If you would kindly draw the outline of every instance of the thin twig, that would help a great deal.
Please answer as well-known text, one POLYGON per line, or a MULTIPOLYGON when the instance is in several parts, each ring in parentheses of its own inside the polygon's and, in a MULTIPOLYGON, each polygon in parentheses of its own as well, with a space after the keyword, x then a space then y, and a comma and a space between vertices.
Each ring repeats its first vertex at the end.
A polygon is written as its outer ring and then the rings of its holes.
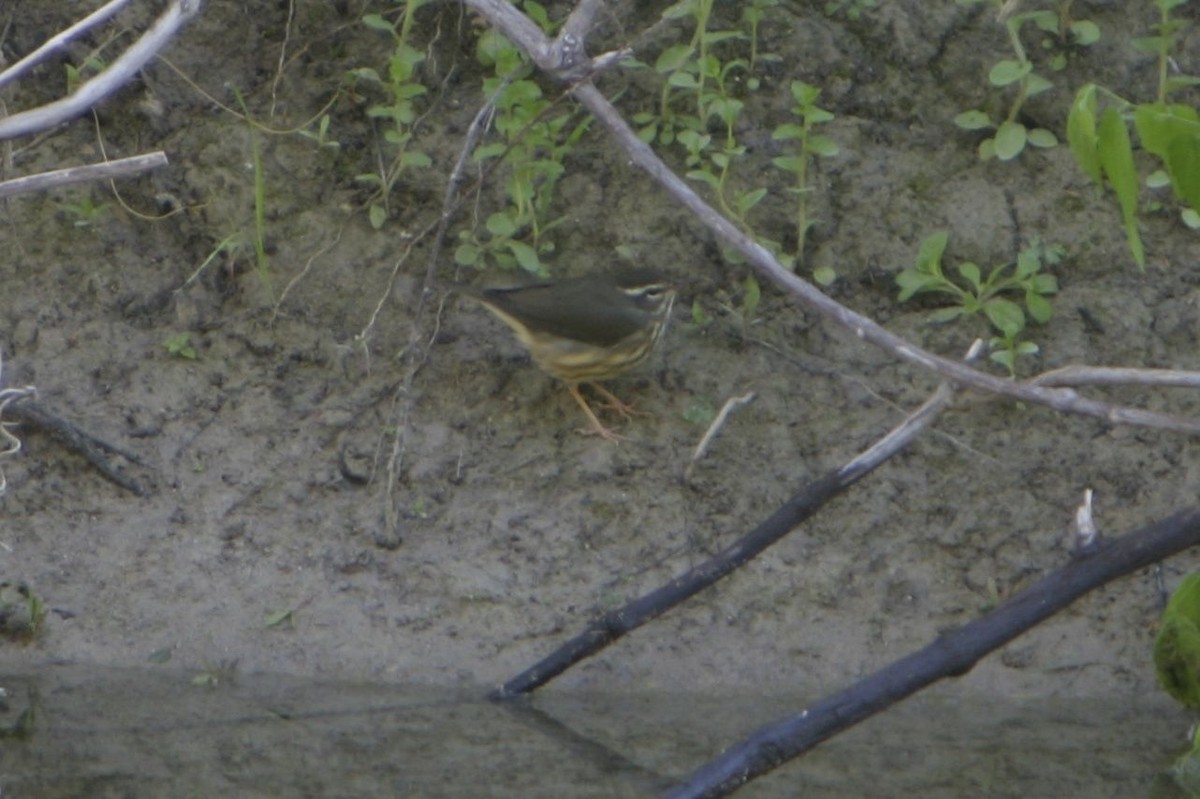
POLYGON ((30 192, 45 191, 62 186, 97 180, 111 180, 130 176, 168 165, 167 156, 161 150, 156 152, 88 165, 63 168, 0 182, 0 200, 30 192))
POLYGON ((718 433, 724 426, 731 413, 752 402, 756 396, 755 392, 749 392, 742 396, 728 399, 708 428, 695 449, 684 474, 685 481, 690 481, 695 465, 707 454, 708 448, 718 433))

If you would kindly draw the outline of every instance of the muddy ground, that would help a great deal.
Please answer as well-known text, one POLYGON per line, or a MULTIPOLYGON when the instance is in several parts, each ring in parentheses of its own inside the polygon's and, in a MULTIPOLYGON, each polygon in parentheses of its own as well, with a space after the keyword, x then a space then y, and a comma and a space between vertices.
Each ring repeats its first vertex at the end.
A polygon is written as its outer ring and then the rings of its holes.
MULTIPOLYGON (((413 143, 433 161, 399 180, 382 230, 369 225, 359 173, 373 171, 388 146, 365 112, 379 90, 342 81, 349 68, 386 69, 389 38, 359 22, 374 3, 210 3, 137 85, 51 136, 14 142, 12 175, 163 148, 172 164, 141 179, 27 196, 5 203, 0 264, 0 332, 5 386, 36 385, 43 404, 143 459, 129 471, 151 489, 141 498, 118 488, 48 436, 14 427, 25 449, 2 463, 9 483, 0 505, 0 576, 27 583, 51 609, 36 641, 0 649, 12 669, 53 661, 252 672, 409 683, 494 685, 547 652, 595 615, 664 582, 741 534, 805 482, 864 448, 922 401, 937 381, 819 320, 768 288, 747 330, 736 315, 746 268, 725 263, 711 235, 625 161, 596 125, 569 156, 558 194, 551 272, 574 276, 632 260, 708 281, 677 304, 671 330, 652 362, 612 386, 652 415, 621 425, 621 445, 578 435, 579 409, 491 315, 445 291, 450 281, 478 279, 452 265, 453 236, 500 207, 497 177, 452 224, 427 315, 413 316, 432 246, 428 235, 468 123, 484 99, 472 46, 479 27, 453 3, 424 8, 417 19, 427 97, 413 143), (733 417, 689 481, 681 476, 703 429, 693 411, 753 391, 756 399, 733 417), (261 149, 269 269, 259 275, 253 251, 255 144, 261 149), (331 100, 328 148, 295 133, 331 100), (408 345, 424 353, 407 394, 408 345), (236 88, 261 129, 238 119, 236 88), (184 333, 195 357, 168 348, 184 333), (693 300, 711 321, 693 321, 693 300)), ((754 144, 741 175, 773 191, 752 221, 787 244, 791 226, 785 177, 769 167, 771 129, 786 119, 793 77, 821 86, 840 154, 813 172, 814 218, 805 267, 834 267, 833 296, 933 350, 954 357, 985 329, 978 323, 931 326, 930 303, 897 304, 893 275, 914 260, 920 239, 941 228, 951 232, 948 262, 1006 263, 1032 236, 1065 247, 1053 320, 1031 333, 1042 353, 1021 366, 1023 375, 1071 363, 1197 368, 1197 242, 1167 204, 1142 216, 1149 261, 1143 274, 1130 261, 1116 203, 1089 184, 1064 146, 982 164, 976 136, 953 126, 955 113, 1007 101, 985 78, 1008 44, 991 10, 911 0, 829 17, 820 2, 788 2, 771 11, 760 46, 782 58, 764 69, 739 132, 754 144)), ((835 688, 919 647, 1067 560, 1065 529, 1085 488, 1094 488, 1101 528, 1117 535, 1195 501, 1200 455, 1188 438, 996 402, 951 413, 926 437, 735 576, 562 677, 555 685, 602 689, 835 688)), ((1149 651, 1162 598, 1158 573, 1151 569, 1106 587, 998 653, 961 680, 962 690, 1005 696, 1145 696, 1155 689, 1149 651)), ((1153 92, 1154 62, 1129 44, 1154 21, 1142 4, 1075 3, 1104 33, 1027 106, 1028 118, 1060 134, 1074 88, 1091 79, 1140 98, 1153 92)), ((643 61, 691 34, 681 22, 641 37, 662 9, 619 2, 590 45, 594 53, 635 39, 643 61)), ((10 114, 61 93, 65 60, 77 63, 101 40, 147 21, 141 8, 4 92, 10 114)), ((26 2, 15 5, 2 50, 11 63, 71 20, 57 4, 26 2)), ((658 96, 650 73, 614 72, 600 84, 631 115, 658 96)), ((1198 417, 1195 393, 1123 389, 1108 399, 1198 417)), ((1176 54, 1184 71, 1200 71, 1200 40, 1191 34, 1176 54)), ((1198 562, 1190 554, 1163 566, 1168 588, 1198 562)))

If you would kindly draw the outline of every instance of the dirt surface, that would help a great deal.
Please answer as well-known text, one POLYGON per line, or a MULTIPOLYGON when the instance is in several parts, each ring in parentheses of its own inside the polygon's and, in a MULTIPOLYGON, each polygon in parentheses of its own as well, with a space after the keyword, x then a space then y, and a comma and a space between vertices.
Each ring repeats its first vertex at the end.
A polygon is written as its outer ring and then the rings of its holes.
MULTIPOLYGON (((44 405, 143 459, 129 471, 150 488, 143 498, 119 489, 48 436, 17 428, 25 449, 2 463, 9 483, 0 505, 0 576, 29 584, 51 610, 33 643, 3 646, 11 668, 57 660, 129 667, 160 661, 198 672, 234 663, 245 672, 440 684, 500 682, 547 652, 595 615, 666 581, 740 535, 803 484, 863 449, 922 401, 937 382, 807 313, 768 288, 747 332, 735 314, 746 269, 723 262, 713 238, 628 163, 595 125, 570 158, 559 190, 554 274, 582 274, 634 260, 708 282, 676 304, 673 326, 651 362, 612 387, 652 415, 621 425, 622 445, 578 435, 579 409, 487 311, 452 294, 454 234, 497 208, 503 194, 497 177, 452 226, 426 315, 414 317, 432 242, 414 237, 434 221, 468 122, 483 101, 472 20, 453 4, 424 8, 418 19, 428 97, 414 143, 434 162, 396 184, 386 225, 372 229, 355 175, 378 167, 381 130, 363 115, 374 89, 342 83, 346 69, 386 67, 389 39, 358 21, 367 7, 352 3, 210 3, 137 85, 48 138, 15 143, 15 174, 140 152, 163 148, 172 165, 138 180, 65 190, 7 201, 0 275, 0 335, 6 387, 35 384, 44 405), (733 417, 688 481, 682 473, 704 428, 686 412, 753 391, 756 399, 733 417), (265 182, 269 286, 256 271, 253 250, 255 141, 265 182), (293 132, 330 102, 329 148, 293 132), (237 118, 237 88, 262 131, 237 118), (166 346, 186 332, 194 360, 166 346), (412 341, 422 365, 406 388, 412 341), (290 609, 291 621, 268 626, 268 615, 290 609), (712 321, 692 322, 693 299, 712 321)), ((1197 368, 1197 240, 1168 208, 1142 217, 1149 267, 1140 274, 1129 260, 1116 201, 1095 191, 1062 145, 1005 163, 978 161, 978 138, 952 125, 957 112, 1002 101, 985 77, 1008 43, 988 10, 913 0, 831 18, 819 2, 785 2, 764 26, 762 48, 782 56, 747 98, 745 175, 773 189, 753 221, 786 243, 792 222, 769 131, 787 118, 793 77, 821 86, 841 155, 816 169, 808 265, 836 268, 835 298, 943 355, 961 355, 981 325, 931 326, 928 304, 897 304, 893 278, 935 229, 951 231, 949 262, 1005 263, 1033 236, 1065 247, 1053 320, 1033 333, 1042 353, 1023 373, 1072 363, 1197 368)), ((610 689, 841 686, 926 643, 1067 560, 1065 529, 1086 487, 1096 490, 1098 523, 1114 536, 1194 502, 1200 456, 1187 438, 995 402, 950 413, 932 433, 732 578, 566 675, 555 685, 610 689)), ((1157 575, 1149 570, 1103 589, 998 653, 960 681, 965 691, 1024 696, 1143 695, 1155 687, 1149 652, 1162 597, 1157 575)), ((1075 57, 1026 113, 1061 136, 1074 87, 1094 79, 1130 96, 1150 96, 1155 64, 1129 44, 1154 21, 1142 4, 1090 2, 1075 11, 1100 23, 1103 40, 1075 57)), ((2 50, 10 62, 70 23, 67 10, 18 2, 2 50)), ((621 3, 590 44, 596 53, 636 38, 662 10, 621 3)), ((5 91, 10 114, 62 91, 61 59, 5 91)), ((600 85, 632 115, 657 96, 650 73, 613 72, 600 85)), ((1200 417, 1196 394, 1124 389, 1109 399, 1200 417)), ((691 34, 679 24, 637 40, 642 61, 691 34)), ((1185 72, 1200 71, 1195 35, 1176 53, 1185 72)), ((1168 588, 1198 560, 1188 555, 1165 565, 1168 588)), ((131 12, 94 40, 145 21, 145 10, 131 12)), ((63 58, 79 63, 90 47, 82 43, 63 58)))

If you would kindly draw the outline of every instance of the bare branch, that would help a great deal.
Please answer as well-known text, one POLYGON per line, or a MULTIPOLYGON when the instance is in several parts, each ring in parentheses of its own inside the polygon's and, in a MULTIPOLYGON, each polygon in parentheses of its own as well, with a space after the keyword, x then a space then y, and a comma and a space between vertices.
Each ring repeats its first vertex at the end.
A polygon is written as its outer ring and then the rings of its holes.
POLYGON ((152 153, 95 164, 60 169, 0 182, 0 199, 37 191, 43 191, 67 185, 96 180, 122 178, 167 165, 169 160, 161 150, 152 153))

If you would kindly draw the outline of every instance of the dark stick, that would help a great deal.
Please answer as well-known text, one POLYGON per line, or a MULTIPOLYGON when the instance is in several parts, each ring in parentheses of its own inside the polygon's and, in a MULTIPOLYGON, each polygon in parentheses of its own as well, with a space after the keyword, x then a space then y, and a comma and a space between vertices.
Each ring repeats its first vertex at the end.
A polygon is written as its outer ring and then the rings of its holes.
POLYGON ((550 681, 576 663, 596 653, 629 632, 645 624, 713 584, 759 554, 814 514, 830 499, 845 490, 914 440, 929 427, 953 397, 953 390, 943 385, 915 413, 871 447, 841 468, 808 484, 754 529, 713 557, 663 586, 592 622, 585 630, 531 667, 493 691, 488 698, 499 700, 530 692, 550 681))
POLYGON ((105 453, 118 455, 135 464, 141 464, 136 455, 90 434, 68 421, 56 415, 34 400, 21 399, 8 406, 6 410, 9 415, 22 422, 44 430, 89 461, 104 477, 119 486, 139 496, 146 496, 146 490, 137 480, 127 475, 107 457, 105 453))
POLYGON ((938 638, 927 646, 795 715, 764 727, 692 773, 686 780, 665 795, 666 799, 688 799, 725 796, 751 780, 770 771, 826 739, 939 680, 966 674, 980 659, 1069 605, 1081 596, 1117 578, 1154 563, 1200 543, 1200 507, 1191 507, 1152 525, 1099 544, 1090 554, 1078 557, 1001 604, 990 613, 938 638))

